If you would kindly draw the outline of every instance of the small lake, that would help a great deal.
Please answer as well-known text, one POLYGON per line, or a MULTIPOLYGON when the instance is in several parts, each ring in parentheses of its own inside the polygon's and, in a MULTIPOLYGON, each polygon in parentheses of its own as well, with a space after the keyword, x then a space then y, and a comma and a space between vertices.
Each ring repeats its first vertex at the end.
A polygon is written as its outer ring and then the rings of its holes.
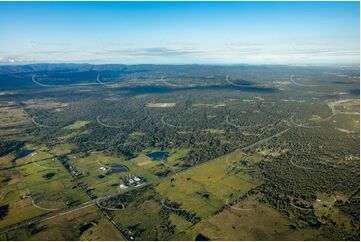
POLYGON ((113 165, 115 166, 110 166, 111 168, 111 173, 115 173, 126 172, 129 170, 128 167, 127 167, 123 165, 113 165))
POLYGON ((202 234, 201 233, 197 235, 195 239, 195 241, 209 241, 210 239, 202 234))
POLYGON ((20 153, 16 155, 16 159, 24 158, 25 157, 30 154, 34 152, 36 150, 27 150, 23 151, 20 153))
POLYGON ((16 165, 16 161, 19 159, 23 158, 30 154, 34 152, 36 150, 25 150, 21 152, 16 155, 16 157, 12 160, 12 164, 15 166, 16 165))
POLYGON ((168 156, 169 156, 169 152, 160 151, 158 152, 153 152, 147 153, 147 156, 155 160, 167 160, 168 156))

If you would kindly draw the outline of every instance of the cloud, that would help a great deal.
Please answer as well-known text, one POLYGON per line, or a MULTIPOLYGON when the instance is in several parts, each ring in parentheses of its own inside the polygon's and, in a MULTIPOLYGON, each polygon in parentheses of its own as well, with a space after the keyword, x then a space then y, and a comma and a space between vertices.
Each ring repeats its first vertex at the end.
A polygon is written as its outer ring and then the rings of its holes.
POLYGON ((185 55, 192 55, 197 54, 204 53, 203 51, 199 51, 190 49, 173 49, 162 47, 153 47, 151 48, 141 48, 129 49, 111 50, 107 50, 99 52, 95 52, 96 55, 105 55, 103 54, 112 55, 128 56, 139 57, 173 57, 185 55))
POLYGON ((228 41, 223 44, 219 44, 211 46, 205 46, 197 43, 169 42, 163 45, 143 47, 143 46, 138 47, 135 43, 117 43, 116 45, 108 44, 96 44, 92 46, 82 46, 78 48, 72 47, 65 43, 54 44, 48 43, 51 47, 14 55, 4 53, 0 53, 0 63, 19 63, 42 62, 78 62, 101 63, 120 63, 131 64, 152 63, 156 64, 215 63, 222 63, 235 64, 239 63, 254 64, 304 64, 312 63, 316 64, 321 63, 358 63, 360 53, 358 45, 357 47, 324 43, 300 42, 267 43, 238 41, 228 41))
POLYGON ((69 50, 70 46, 71 48, 71 43, 67 42, 53 42, 32 41, 28 42, 28 45, 32 51, 53 51, 57 50, 58 51, 62 51, 69 50))
POLYGON ((327 43, 315 42, 287 41, 276 43, 264 43, 254 42, 235 41, 231 42, 226 42, 223 49, 219 49, 214 53, 213 53, 207 58, 228 60, 234 63, 253 63, 276 64, 281 64, 314 63, 314 64, 321 63, 349 63, 353 62, 357 63, 360 55, 360 51, 358 46, 351 46, 344 43, 339 45, 327 43))

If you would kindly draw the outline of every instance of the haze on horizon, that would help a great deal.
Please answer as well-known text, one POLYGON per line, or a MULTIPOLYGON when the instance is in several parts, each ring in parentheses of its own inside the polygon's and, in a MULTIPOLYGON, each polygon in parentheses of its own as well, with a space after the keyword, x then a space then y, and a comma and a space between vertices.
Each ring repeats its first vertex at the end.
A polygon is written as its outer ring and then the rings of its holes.
POLYGON ((300 65, 359 64, 360 9, 359 2, 130 2, 13 2, 0 2, 0 64, 20 64, 54 62, 91 63, 95 64, 110 63, 135 64, 147 63, 152 64, 238 64, 242 63, 253 64, 291 64, 300 65))

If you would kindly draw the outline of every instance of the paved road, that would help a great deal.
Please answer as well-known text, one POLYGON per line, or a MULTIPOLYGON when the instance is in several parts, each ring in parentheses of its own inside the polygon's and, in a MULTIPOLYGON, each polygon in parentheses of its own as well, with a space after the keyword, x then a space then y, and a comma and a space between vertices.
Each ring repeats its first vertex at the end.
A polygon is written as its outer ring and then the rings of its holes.
POLYGON ((32 81, 36 84, 43 87, 62 87, 79 86, 96 85, 100 85, 97 83, 80 83, 65 85, 57 85, 45 84, 41 83, 36 80, 36 75, 32 75, 32 81))
POLYGON ((291 75, 290 78, 290 82, 294 85, 302 87, 316 87, 320 85, 305 84, 302 84, 298 83, 293 79, 294 75, 291 75))
POLYGON ((35 116, 31 118, 32 121, 36 126, 46 128, 58 128, 55 126, 50 126, 38 123, 35 119, 35 116))
POLYGON ((317 128, 321 126, 310 126, 306 124, 307 125, 301 124, 296 123, 293 119, 293 115, 290 119, 290 123, 295 126, 303 128, 317 128))
POLYGON ((174 128, 181 127, 183 126, 176 126, 168 123, 164 121, 164 116, 162 116, 161 121, 164 125, 174 128))
POLYGON ((229 75, 227 75, 225 79, 226 79, 226 82, 233 86, 240 87, 253 87, 251 85, 247 85, 237 84, 234 83, 229 80, 229 75))
POLYGON ((252 127, 257 127, 261 125, 253 125, 241 126, 234 124, 229 121, 229 115, 227 115, 226 118, 226 123, 229 125, 239 129, 244 129, 252 127))
POLYGON ((186 86, 175 84, 169 83, 168 81, 164 79, 164 76, 162 76, 161 79, 161 81, 165 84, 169 86, 176 87, 181 87, 179 88, 188 87, 186 86))
POLYGON ((27 220, 8 226, 4 228, 0 229, 0 233, 5 233, 14 230, 31 225, 35 224, 52 219, 61 216, 83 209, 90 206, 94 206, 94 204, 91 200, 87 202, 79 205, 75 207, 63 209, 59 211, 55 212, 51 212, 44 215, 41 215, 31 219, 27 220))
POLYGON ((96 117, 96 119, 98 123, 99 124, 105 127, 109 128, 113 128, 120 129, 124 127, 118 126, 108 125, 103 123, 100 119, 101 115, 100 115, 96 117))
POLYGON ((252 144, 242 148, 239 149, 243 150, 247 150, 253 147, 263 143, 267 142, 272 139, 276 137, 280 136, 285 133, 289 131, 292 128, 288 128, 284 130, 283 130, 276 134, 271 136, 258 141, 252 144))

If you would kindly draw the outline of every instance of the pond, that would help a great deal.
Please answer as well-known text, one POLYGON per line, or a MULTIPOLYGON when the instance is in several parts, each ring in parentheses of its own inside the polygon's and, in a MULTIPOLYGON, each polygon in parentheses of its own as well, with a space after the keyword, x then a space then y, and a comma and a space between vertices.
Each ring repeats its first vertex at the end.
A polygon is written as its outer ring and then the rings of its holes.
POLYGON ((16 155, 16 157, 12 160, 12 164, 15 166, 16 165, 16 161, 19 159, 23 158, 30 154, 34 152, 36 150, 25 150, 21 152, 16 155))
POLYGON ((128 167, 127 167, 123 165, 113 165, 115 166, 110 166, 111 170, 111 173, 115 173, 126 172, 129 170, 128 167))
POLYGON ((147 156, 153 159, 154 160, 167 160, 168 156, 169 156, 169 152, 161 151, 157 151, 159 152, 153 152, 147 153, 147 156))
POLYGON ((23 151, 20 153, 16 155, 16 159, 19 159, 25 157, 30 154, 34 152, 36 150, 27 150, 23 151))
POLYGON ((82 225, 79 229, 81 234, 82 234, 93 226, 93 223, 89 223, 82 225))
POLYGON ((210 239, 202 234, 201 233, 197 235, 195 239, 195 241, 209 241, 210 239))

